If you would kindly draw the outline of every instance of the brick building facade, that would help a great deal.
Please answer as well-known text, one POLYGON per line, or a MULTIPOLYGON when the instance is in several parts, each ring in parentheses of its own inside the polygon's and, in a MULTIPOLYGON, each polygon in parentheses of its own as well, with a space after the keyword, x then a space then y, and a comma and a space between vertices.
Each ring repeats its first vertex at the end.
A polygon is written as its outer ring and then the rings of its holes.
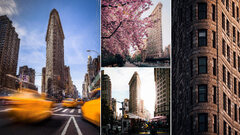
POLYGON ((198 135, 203 134, 213 135, 218 134, 222 135, 225 134, 240 134, 240 76, 240 46, 239 33, 240 29, 239 14, 239 2, 236 0, 187 0, 183 1, 177 0, 172 0, 172 60, 173 58, 172 66, 172 105, 173 110, 172 117, 172 124, 173 134, 183 135, 194 134, 198 135))

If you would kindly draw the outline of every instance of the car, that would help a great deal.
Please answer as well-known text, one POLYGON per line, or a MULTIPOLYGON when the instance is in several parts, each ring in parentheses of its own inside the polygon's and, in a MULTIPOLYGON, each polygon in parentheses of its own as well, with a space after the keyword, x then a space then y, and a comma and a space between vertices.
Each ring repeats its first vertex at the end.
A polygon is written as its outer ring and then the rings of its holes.
POLYGON ((83 105, 84 103, 84 102, 81 98, 77 98, 79 99, 76 99, 78 105, 83 105))
POLYGON ((81 108, 82 112, 82 114, 83 118, 99 127, 100 127, 100 102, 101 100, 100 95, 101 91, 100 88, 98 88, 94 90, 90 93, 90 100, 85 102, 81 108))
POLYGON ((30 122, 38 122, 48 118, 52 115, 52 110, 53 102, 51 101, 46 100, 46 96, 44 94, 40 94, 36 91, 28 89, 24 89, 21 91, 11 95, 12 96, 4 97, 4 98, 6 101, 9 108, 8 111, 8 116, 12 118, 12 119, 16 121, 29 123, 30 122))
POLYGON ((65 107, 76 107, 77 105, 77 101, 75 99, 71 98, 67 98, 62 101, 62 106, 65 107))

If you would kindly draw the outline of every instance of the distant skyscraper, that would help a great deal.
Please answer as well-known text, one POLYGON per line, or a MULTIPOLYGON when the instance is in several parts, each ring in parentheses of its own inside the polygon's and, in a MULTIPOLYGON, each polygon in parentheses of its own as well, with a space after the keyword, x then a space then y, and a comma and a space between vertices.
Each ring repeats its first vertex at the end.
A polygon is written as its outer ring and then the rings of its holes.
POLYGON ((129 82, 129 98, 130 96, 129 101, 129 112, 135 114, 135 115, 139 115, 140 113, 140 90, 141 82, 139 76, 137 72, 134 72, 134 73, 130 81, 129 82))
POLYGON ((113 113, 113 118, 116 119, 117 117, 117 106, 116 102, 117 104, 116 99, 112 98, 112 108, 111 106, 113 113))
POLYGON ((111 106, 112 102, 111 104, 112 94, 112 89, 110 77, 106 74, 104 74, 104 70, 102 70, 101 73, 101 79, 102 77, 101 82, 101 93, 102 101, 105 101, 106 102, 106 106, 112 107, 111 106))
POLYGON ((45 84, 41 85, 44 86, 43 92, 49 93, 48 94, 48 95, 59 98, 62 96, 62 92, 65 90, 64 81, 64 35, 59 15, 56 9, 53 9, 50 14, 50 15, 47 32, 46 37, 47 46, 46 47, 46 67, 45 72, 47 73, 43 73, 45 80, 45 84))
POLYGON ((170 69, 166 68, 155 68, 154 71, 154 78, 155 82, 156 96, 155 107, 154 116, 169 116, 170 110, 170 69))
POLYGON ((150 16, 151 20, 153 23, 153 27, 149 28, 148 31, 147 48, 147 58, 157 58, 161 57, 163 52, 162 45, 162 10, 162 4, 159 2, 153 11, 150 16))
POLYGON ((17 80, 6 76, 8 74, 15 76, 16 76, 17 67, 18 61, 19 49, 20 43, 20 39, 19 39, 14 27, 13 28, 12 22, 5 14, 4 16, 0 16, 0 88, 8 88, 15 89, 15 81, 17 80))

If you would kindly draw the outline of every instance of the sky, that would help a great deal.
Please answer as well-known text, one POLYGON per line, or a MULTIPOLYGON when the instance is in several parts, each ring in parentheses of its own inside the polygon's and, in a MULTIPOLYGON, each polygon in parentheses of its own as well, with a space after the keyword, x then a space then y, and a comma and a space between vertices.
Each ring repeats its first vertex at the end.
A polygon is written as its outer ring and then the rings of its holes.
MULTIPOLYGON (((128 84, 131 78, 135 71, 138 73, 141 81, 140 92, 140 96, 143 101, 144 99, 144 108, 145 108, 151 113, 151 117, 153 117, 154 113, 155 99, 156 94, 155 90, 154 73, 154 68, 102 68, 103 71, 104 69, 104 74, 105 74, 109 75, 112 85, 112 98, 114 98, 118 101, 123 102, 125 98, 128 98, 129 100, 129 86, 128 84)), ((121 103, 117 103, 117 109, 118 115, 122 112, 118 109, 121 107, 121 103)))
POLYGON ((158 3, 161 2, 162 4, 162 31, 163 49, 168 45, 171 43, 171 0, 152 0, 153 5, 150 8, 150 9, 143 13, 142 16, 144 18, 149 16, 155 8, 158 3))
POLYGON ((70 71, 74 85, 76 85, 79 92, 82 93, 82 84, 84 80, 84 76, 87 71, 87 59, 89 54, 93 57, 97 57, 97 53, 93 52, 88 52, 85 50, 94 50, 100 53, 100 1, 98 0, 29 0, 0 0, 0 15, 7 15, 13 23, 14 28, 15 27, 20 39, 20 46, 18 66, 17 73, 20 66, 26 65, 30 68, 35 69, 36 73, 35 83, 39 91, 41 91, 41 79, 42 69, 46 64, 46 44, 45 39, 49 17, 50 12, 54 8, 58 11, 63 29, 65 37, 64 44, 64 49, 65 65, 70 66, 70 71))

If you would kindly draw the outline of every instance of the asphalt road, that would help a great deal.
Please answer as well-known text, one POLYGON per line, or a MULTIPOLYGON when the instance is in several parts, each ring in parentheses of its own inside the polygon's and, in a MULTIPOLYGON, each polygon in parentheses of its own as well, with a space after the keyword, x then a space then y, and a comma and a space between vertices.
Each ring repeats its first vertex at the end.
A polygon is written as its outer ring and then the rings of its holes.
POLYGON ((53 115, 49 118, 41 122, 33 124, 28 124, 18 123, 11 120, 7 117, 7 113, 6 108, 2 107, 0 107, 0 134, 3 135, 99 135, 100 129, 96 126, 83 119, 81 115, 81 111, 80 106, 76 108, 64 108, 59 104, 54 108, 53 109, 53 115))

